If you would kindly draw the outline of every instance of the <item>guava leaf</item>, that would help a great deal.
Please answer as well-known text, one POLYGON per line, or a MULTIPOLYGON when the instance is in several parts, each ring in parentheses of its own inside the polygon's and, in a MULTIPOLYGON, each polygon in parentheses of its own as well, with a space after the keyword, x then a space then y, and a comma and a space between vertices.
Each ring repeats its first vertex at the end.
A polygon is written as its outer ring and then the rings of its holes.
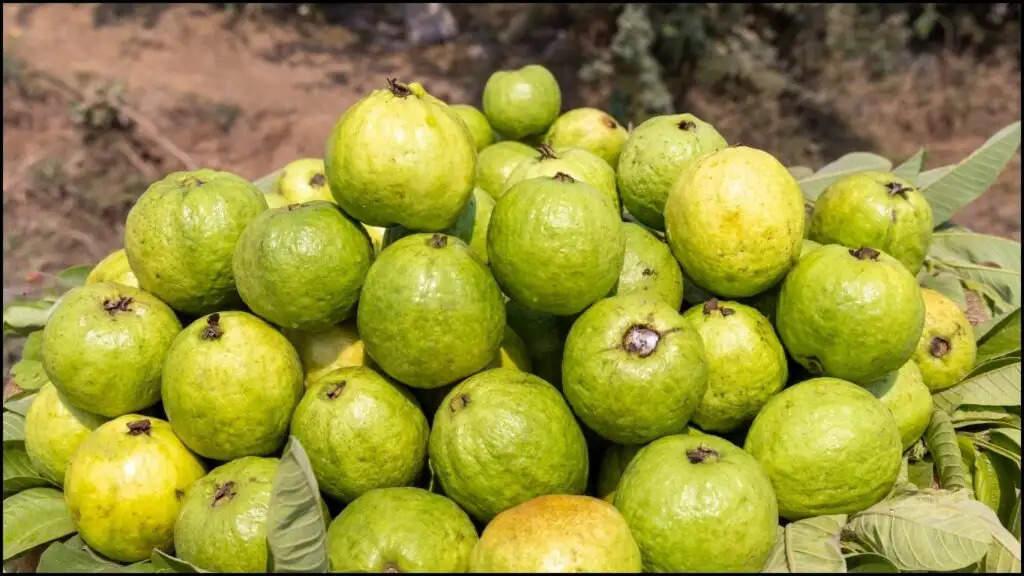
POLYGON ((158 549, 154 548, 150 557, 150 561, 157 572, 166 573, 208 573, 209 571, 201 569, 184 560, 177 558, 158 549))
POLYGON ((37 390, 49 381, 41 361, 22 359, 11 367, 10 373, 13 380, 18 387, 24 390, 37 390))
POLYGON ((847 555, 845 559, 848 573, 898 573, 899 569, 890 561, 882 555, 870 552, 860 552, 847 555))
POLYGON ((37 391, 23 390, 8 398, 3 405, 3 409, 24 416, 26 415, 28 410, 35 398, 37 391))
POLYGON ((1018 462, 1021 449, 1021 433, 1020 429, 1012 428, 997 428, 986 432, 993 442, 1009 450, 1018 452, 1018 462))
POLYGON ((917 178, 920 173, 925 159, 926 153, 925 148, 920 148, 916 153, 901 164, 892 170, 894 174, 912 183, 916 183, 917 178))
POLYGON ((1012 517, 1010 530, 1018 541, 1018 543, 1021 539, 1021 495, 1018 493, 1012 517))
POLYGON ((961 405, 990 406, 1021 406, 1021 376, 1020 361, 970 378, 961 383, 932 395, 935 407, 949 413, 961 405))
POLYGON ((785 528, 785 554, 789 572, 846 572, 846 566, 840 545, 840 534, 848 517, 844 514, 809 518, 790 523, 785 528))
POLYGON ((28 334, 25 342, 23 345, 21 353, 21 359, 42 361, 42 330, 37 330, 28 334))
POLYGON ((278 169, 270 173, 257 179, 252 182, 255 187, 265 194, 268 194, 274 192, 274 186, 281 173, 282 169, 278 169))
POLYGON ((61 287, 66 290, 86 284, 85 283, 86 279, 94 266, 92 265, 77 265, 65 269, 59 272, 57 276, 58 282, 61 287))
POLYGON ((102 558, 72 543, 72 539, 65 542, 54 542, 42 553, 37 569, 37 573, 121 573, 129 571, 130 566, 124 566, 102 558))
POLYGON ((814 174, 814 170, 812 168, 805 166, 791 166, 786 168, 794 178, 798 180, 810 177, 814 174))
POLYGON ((950 271, 937 270, 929 272, 923 269, 918 276, 919 283, 922 287, 931 289, 939 292, 949 298, 957 304, 963 309, 967 309, 967 302, 963 285, 959 276, 950 271))
POLYGON ((939 410, 934 410, 924 437, 938 473, 939 485, 943 488, 949 490, 966 489, 970 488, 964 468, 961 451, 959 447, 955 430, 948 414, 939 410))
POLYGON ((3 494, 11 494, 31 488, 39 487, 54 486, 55 484, 38 473, 32 465, 24 446, 24 442, 5 442, 3 449, 3 494))
POLYGON ((997 359, 1021 351, 1021 331, 1020 308, 1018 307, 988 332, 979 343, 976 360, 976 364, 982 364, 987 361, 997 359))
POLYGON ((22 415, 8 411, 3 413, 3 433, 2 438, 3 442, 20 441, 24 441, 24 418, 22 415))
POLYGON ((934 465, 932 461, 928 460, 922 460, 908 463, 908 481, 919 488, 932 488, 934 485, 934 465))
POLYGON ((320 505, 318 486, 307 456, 300 442, 294 436, 289 436, 275 478, 267 519, 268 562, 272 572, 326 572, 328 568, 326 549, 326 530, 327 520, 320 505))
POLYGON ((1008 409, 1000 407, 962 405, 954 410, 951 419, 955 428, 963 428, 982 425, 993 425, 1020 428, 1021 424, 1021 416, 1008 409))
MULTIPOLYGON (((957 165, 947 165, 945 166, 939 167, 922 172, 918 176, 916 184, 920 189, 924 189, 951 172, 957 165)), ((937 226, 944 224, 933 220, 937 226)))
POLYGON ((69 516, 62 492, 53 488, 43 487, 36 487, 27 489, 5 499, 3 503, 3 561, 22 552, 72 533, 76 531, 69 516))
POLYGON ((4 332, 12 331, 21 334, 25 334, 43 328, 55 303, 50 300, 16 300, 4 307, 3 314, 4 332))
POLYGON ((785 536, 785 530, 782 526, 777 526, 775 544, 764 566, 761 571, 763 573, 788 573, 789 571, 786 555, 785 536))
POLYGON ((963 511, 965 517, 979 519, 989 531, 992 540, 986 554, 984 566, 986 572, 1003 572, 1008 571, 1019 573, 1021 560, 1021 545, 1011 532, 1004 527, 994 511, 980 502, 972 500, 966 500, 958 505, 963 511))
POLYGON ((928 254, 932 258, 942 262, 949 262, 975 264, 1002 270, 1007 274, 1015 274, 1019 276, 1021 272, 1021 243, 1002 237, 970 232, 947 231, 949 232, 934 232, 928 254))
POLYGON ((829 185, 845 177, 855 173, 874 170, 879 171, 889 171, 892 167, 892 163, 887 159, 874 153, 862 152, 853 152, 845 155, 823 167, 810 176, 797 180, 805 197, 810 200, 816 200, 829 185))
POLYGON ((995 454, 983 452, 994 468, 999 488, 999 504, 994 508, 1001 523, 1008 529, 1012 529, 1014 509, 1017 499, 1021 480, 1020 467, 1010 459, 995 454))
POLYGON ((991 508, 994 512, 998 512, 1001 495, 1001 488, 997 471, 992 461, 992 457, 982 451, 976 455, 974 463, 973 483, 975 499, 991 508))
POLYGON ((979 375, 1007 366, 1021 362, 1021 353, 1012 353, 1005 356, 989 360, 976 364, 965 380, 971 379, 979 375))

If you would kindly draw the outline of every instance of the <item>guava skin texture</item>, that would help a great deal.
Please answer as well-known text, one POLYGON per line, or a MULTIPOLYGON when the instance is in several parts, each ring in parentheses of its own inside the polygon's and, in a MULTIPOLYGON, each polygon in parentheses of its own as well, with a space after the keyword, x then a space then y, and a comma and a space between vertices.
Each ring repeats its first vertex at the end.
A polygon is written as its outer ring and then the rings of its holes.
POLYGON ((684 284, 679 266, 666 242, 639 224, 623 221, 622 227, 625 244, 624 261, 614 293, 620 295, 641 292, 647 293, 660 299, 677 311, 683 302, 684 284))
POLYGON ((175 172, 152 184, 137 201, 128 214, 124 234, 124 247, 131 267, 138 279, 140 287, 158 297, 177 311, 196 316, 239 305, 232 269, 232 256, 238 239, 246 225, 268 207, 265 197, 253 184, 232 173, 202 169, 189 172, 175 172))
POLYGON ((900 469, 902 452, 899 429, 890 411, 867 390, 855 384, 835 378, 824 377, 811 379, 789 387, 768 401, 749 428, 744 447, 759 463, 772 482, 778 501, 780 516, 792 520, 821 515, 851 513, 865 509, 881 500, 892 488, 900 469))
POLYGON ((924 382, 932 392, 948 388, 958 383, 969 374, 975 364, 977 348, 972 326, 962 309, 954 302, 939 292, 922 287, 921 294, 924 302, 925 312, 924 326, 913 354, 913 359, 919 367, 924 382))
POLYGON ((900 432, 902 448, 906 450, 920 438, 929 425, 933 409, 933 402, 930 391, 923 381, 920 370, 913 360, 906 362, 899 370, 888 374, 872 383, 864 386, 887 407, 894 418, 900 432))
POLYGON ((424 466, 429 432, 427 420, 415 399, 409 391, 365 367, 344 367, 324 374, 311 382, 292 418, 291 432, 305 447, 321 491, 337 499, 348 503, 371 489, 411 484, 424 466))
POLYGON ((779 514, 770 480, 751 456, 726 440, 711 435, 672 435, 657 440, 640 450, 627 467, 616 491, 614 505, 622 512, 642 553, 644 570, 650 572, 755 572, 761 570, 774 545, 779 514))
POLYGON ((100 261, 90 272, 87 277, 85 283, 90 284, 104 282, 113 282, 138 288, 138 281, 128 262, 125 250, 122 248, 111 253, 100 261))
POLYGON ((637 573, 642 570, 641 554, 622 515, 609 503, 591 496, 552 494, 538 497, 501 512, 485 528, 473 552, 470 567, 470 572, 524 572, 545 573, 590 572, 637 573))
POLYGON ((617 182, 623 205, 638 221, 651 228, 658 230, 665 230, 664 208, 673 184, 678 176, 692 161, 703 153, 721 149, 727 146, 726 140, 709 124, 691 114, 678 114, 652 117, 633 129, 623 146, 617 166, 617 182))
POLYGON ((712 298, 702 305, 692 307, 683 314, 683 318, 696 330, 702 339, 708 368, 707 391, 692 418, 693 423, 706 432, 727 433, 752 420, 768 399, 784 387, 788 378, 788 365, 785 352, 768 319, 755 309, 736 302, 722 301, 712 298))
POLYGON ((823 244, 839 244, 855 248, 866 246, 885 252, 903 263, 911 273, 916 275, 921 267, 931 241, 933 225, 930 205, 922 193, 909 182, 891 173, 870 171, 853 174, 830 185, 816 201, 809 231, 809 238, 823 244))
POLYGON ((611 291, 618 280, 624 257, 624 241, 619 214, 611 200, 588 184, 561 175, 554 178, 537 178, 520 182, 499 199, 492 214, 488 235, 488 251, 491 269, 504 292, 521 304, 535 310, 563 316, 576 314, 611 291))
POLYGON ((325 173, 325 164, 322 158, 302 158, 292 161, 283 167, 279 176, 274 185, 274 192, 284 197, 288 204, 297 204, 319 200, 334 203, 334 198, 327 181, 325 173))
POLYGON ((566 174, 577 181, 589 184, 607 196, 613 203, 618 212, 620 203, 616 186, 614 169, 599 157, 583 149, 554 149, 542 145, 536 154, 520 163, 506 179, 503 190, 503 194, 517 184, 525 180, 542 177, 553 177, 559 173, 566 174))
POLYGON ((466 104, 450 105, 451 110, 465 123, 473 138, 477 152, 493 143, 495 138, 493 131, 484 114, 474 106, 466 104))
POLYGON ((303 393, 303 370, 298 354, 286 338, 264 321, 248 313, 235 311, 216 313, 199 318, 182 331, 171 346, 164 368, 162 384, 163 407, 175 432, 190 449, 207 458, 226 461, 245 456, 262 456, 275 452, 284 444, 291 416, 303 393))
POLYGON ((869 249, 853 249, 833 244, 816 249, 803 258, 786 277, 780 290, 776 313, 776 327, 788 353, 813 375, 826 375, 859 383, 868 383, 900 368, 913 354, 924 325, 925 308, 920 289, 915 279, 902 264, 884 253, 869 249))
POLYGON ((282 195, 277 193, 267 193, 263 195, 269 209, 284 207, 292 203, 282 195))
MULTIPOLYGON (((470 248, 473 254, 484 264, 488 263, 488 258, 486 241, 490 218, 496 201, 488 194, 478 187, 474 189, 473 195, 460 213, 458 218, 452 226, 446 229, 441 233, 457 237, 465 242, 470 248)), ((385 248, 399 239, 415 233, 399 225, 387 228, 382 244, 385 248)))
POLYGON ((543 134, 557 118, 561 109, 561 92, 557 81, 550 71, 539 65, 528 65, 516 70, 500 70, 493 73, 486 82, 483 93, 483 111, 490 125, 506 139, 519 140, 528 136, 543 134))
POLYGON ((622 148, 629 135, 625 128, 606 112, 593 108, 577 108, 562 114, 549 128, 542 142, 555 149, 568 148, 578 148, 586 150, 601 158, 614 169, 617 165, 622 148))
POLYGON ((59 484, 63 483, 68 463, 75 451, 88 434, 104 422, 106 418, 75 408, 61 395, 51 383, 46 383, 39 391, 25 415, 24 428, 25 449, 34 469, 46 478, 59 484))
POLYGON ((565 336, 567 332, 559 321, 558 317, 524 307, 511 299, 505 303, 507 324, 517 335, 521 336, 529 355, 531 368, 529 371, 557 387, 561 386, 561 370, 565 336))
POLYGON ((242 299, 253 312, 281 327, 306 331, 324 330, 354 315, 363 281, 373 260, 373 249, 368 235, 359 223, 349 218, 332 202, 314 201, 266 211, 254 219, 241 235, 233 257, 233 268, 238 291, 242 299))
POLYGON ((371 361, 365 353, 364 345, 359 335, 354 318, 340 324, 320 332, 305 332, 283 329, 282 332, 294 346, 300 358, 307 383, 334 369, 349 366, 370 366, 371 361))
POLYGON ((206 474, 203 464, 179 441, 166 421, 136 414, 127 414, 114 419, 98 427, 83 440, 69 462, 64 481, 64 493, 70 516, 83 540, 94 550, 111 559, 122 562, 134 562, 149 558, 154 548, 169 552, 173 544, 174 528, 183 497, 191 484, 206 474))
POLYGON ((403 383, 416 388, 432 388, 449 384, 480 370, 492 360, 500 347, 505 325, 505 309, 500 289, 486 266, 479 261, 463 241, 455 237, 436 234, 412 234, 387 247, 371 267, 364 283, 358 307, 357 324, 367 352, 385 373, 403 383))
POLYGON ((799 259, 802 244, 805 213, 803 196, 795 180, 786 168, 767 152, 743 146, 736 146, 705 154, 687 165, 672 188, 665 205, 665 228, 669 244, 687 276, 713 294, 730 298, 753 296, 775 285, 799 259))
POLYGON ((535 376, 510 368, 498 368, 476 374, 455 386, 441 404, 434 417, 429 443, 429 456, 437 478, 446 494, 478 521, 488 521, 501 511, 540 495, 553 493, 582 494, 587 484, 588 456, 585 438, 570 409, 556 388, 535 376))
POLYGON ((328 182, 336 200, 346 213, 366 224, 377 226, 400 224, 410 229, 426 231, 442 230, 452 225, 472 192, 476 170, 476 147, 467 125, 446 104, 430 95, 417 82, 406 85, 389 79, 389 89, 377 89, 350 107, 337 122, 327 141, 325 159, 328 182))
POLYGON ((161 371, 172 342, 181 330, 181 325, 173 310, 153 295, 137 288, 115 283, 96 283, 75 288, 68 292, 54 310, 43 331, 42 340, 43 365, 49 379, 74 407, 103 416, 113 417, 150 407, 160 400, 161 371))
POLYGON ((478 157, 476 186, 485 191, 495 200, 500 197, 504 189, 505 181, 522 161, 537 156, 537 149, 517 141, 500 141, 481 150, 478 157))
POLYGON ((683 431, 707 390, 708 369, 700 336, 672 307, 649 295, 640 293, 603 299, 591 306, 574 323, 566 340, 563 364, 562 388, 567 400, 581 421, 602 437, 620 444, 640 444, 683 431))

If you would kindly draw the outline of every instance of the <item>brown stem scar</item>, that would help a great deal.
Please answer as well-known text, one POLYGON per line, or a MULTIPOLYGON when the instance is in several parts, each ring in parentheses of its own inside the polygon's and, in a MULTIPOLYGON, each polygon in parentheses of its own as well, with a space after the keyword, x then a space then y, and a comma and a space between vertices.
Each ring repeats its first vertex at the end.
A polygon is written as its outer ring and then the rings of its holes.
POLYGON ((103 309, 112 316, 117 312, 124 312, 131 311, 130 306, 134 300, 130 297, 122 296, 115 300, 107 299, 103 300, 103 309))
POLYGON ((217 340, 223 335, 223 331, 219 323, 220 318, 219 313, 214 313, 207 317, 207 325, 200 334, 200 340, 217 340))
POLYGON ((649 356, 654 353, 662 335, 649 325, 632 325, 624 334, 622 340, 622 347, 627 353, 644 358, 649 356))
POLYGON ((684 119, 678 123, 678 128, 682 130, 687 131, 694 129, 696 126, 694 122, 684 119))
POLYGON ((555 152, 548 144, 541 144, 538 148, 540 155, 537 160, 557 159, 555 152))
POLYGON ((340 396, 345 387, 347 383, 345 380, 339 382, 332 385, 327 389, 326 396, 331 400, 335 399, 340 396))
POLYGON ((450 409, 453 413, 457 411, 466 407, 470 402, 470 398, 468 394, 461 394, 453 398, 450 402, 450 409))
POLYGON ((149 436, 152 429, 152 423, 147 419, 128 422, 126 425, 128 429, 128 435, 137 436, 143 434, 149 436))
POLYGON ((907 194, 911 189, 902 185, 901 183, 893 181, 888 183, 884 185, 888 192, 889 196, 894 196, 899 195, 905 199, 907 198, 907 194))
POLYGON ((686 455, 690 463, 697 464, 709 461, 718 461, 719 455, 717 451, 703 445, 701 445, 694 449, 687 450, 686 455))
POLYGON ((230 502, 237 493, 234 489, 235 485, 234 481, 229 481, 218 485, 212 501, 211 506, 215 507, 225 503, 230 502))
POLYGON ((324 174, 320 173, 315 173, 309 181, 309 185, 315 187, 322 187, 326 182, 326 178, 324 174))
POLYGON ((950 352, 951 348, 951 344, 948 340, 938 337, 936 337, 931 340, 929 350, 931 355, 936 358, 942 358, 950 352))
POLYGON ((434 234, 427 240, 427 245, 433 248, 438 249, 443 248, 447 246, 447 236, 440 234, 434 234))
POLYGON ((618 127, 617 122, 611 117, 606 115, 602 119, 603 124, 612 130, 618 127))
POLYGON ((557 172, 553 177, 554 180, 561 182, 573 183, 577 181, 570 175, 563 172, 557 172))
POLYGON ((849 250, 849 253, 860 260, 866 260, 877 261, 880 254, 879 251, 869 247, 862 247, 855 250, 849 250))
POLYGON ((403 98, 412 94, 407 85, 398 81, 396 78, 388 77, 386 80, 388 88, 394 95, 403 98))

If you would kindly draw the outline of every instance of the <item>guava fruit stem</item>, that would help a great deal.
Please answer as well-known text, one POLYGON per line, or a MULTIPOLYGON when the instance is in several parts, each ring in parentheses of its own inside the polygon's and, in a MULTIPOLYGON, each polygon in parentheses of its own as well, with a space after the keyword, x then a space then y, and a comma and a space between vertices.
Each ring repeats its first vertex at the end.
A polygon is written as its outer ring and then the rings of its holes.
POLYGON ((433 234, 427 242, 428 246, 438 249, 446 247, 447 243, 447 236, 440 234, 433 234))
POLYGON ((150 420, 146 419, 134 421, 126 423, 128 430, 128 434, 134 436, 142 434, 150 435, 152 427, 150 420))
POLYGON ((654 353, 660 340, 661 335, 655 330, 649 326, 645 325, 633 325, 624 333, 622 344, 623 348, 627 353, 636 355, 642 358, 647 357, 654 353))
POLYGON ((542 144, 537 148, 541 155, 537 158, 540 160, 553 159, 558 159, 553 149, 549 145, 545 144, 542 144))
POLYGON ((131 311, 130 305, 134 300, 130 297, 121 296, 116 300, 105 299, 103 303, 103 308, 112 316, 119 311, 131 311))
POLYGON ((718 461, 719 455, 716 451, 708 447, 702 445, 694 449, 688 450, 686 453, 688 459, 690 463, 695 464, 703 463, 709 461, 718 461))
POLYGON ((218 485, 211 504, 212 508, 218 506, 224 503, 230 502, 236 494, 235 488, 235 482, 231 481, 226 482, 226 483, 218 485))
POLYGON ((931 340, 929 350, 931 355, 936 358, 941 358, 948 354, 951 348, 950 342, 940 337, 936 337, 931 340))
POLYGON ((207 320, 207 325, 200 334, 200 340, 217 340, 224 334, 219 324, 219 313, 212 313, 207 320))
POLYGON ((343 380, 339 382, 334 384, 328 389, 326 394, 328 398, 332 400, 337 398, 342 392, 346 385, 346 381, 343 380))
POLYGON ((389 77, 386 80, 388 87, 394 96, 404 98, 412 94, 407 85, 399 82, 395 78, 389 77))
POLYGON ((470 397, 466 394, 460 394, 460 395, 452 399, 450 403, 450 410, 454 413, 468 405, 470 402, 470 397))
POLYGON ((401 571, 396 564, 392 562, 387 562, 383 568, 383 572, 388 573, 400 573, 401 571))
POLYGON ((683 120, 679 122, 678 127, 680 129, 686 131, 694 129, 696 126, 694 122, 687 120, 683 120))
POLYGON ((558 172, 552 179, 562 182, 574 183, 576 180, 571 176, 567 174, 562 172, 558 172))
POLYGON ((706 301, 703 307, 703 315, 710 315, 714 310, 719 310, 722 316, 725 317, 735 313, 734 309, 719 306, 719 302, 715 296, 706 301))
POLYGON ((869 247, 862 247, 856 250, 850 250, 849 253, 860 260, 868 260, 877 261, 880 252, 869 247))
POLYGON ((320 187, 324 185, 326 181, 326 178, 324 174, 318 172, 312 176, 308 182, 310 186, 316 187, 320 187))
POLYGON ((910 189, 905 187, 900 183, 895 181, 885 184, 885 188, 886 188, 890 196, 894 196, 899 195, 905 199, 907 198, 907 193, 910 189))

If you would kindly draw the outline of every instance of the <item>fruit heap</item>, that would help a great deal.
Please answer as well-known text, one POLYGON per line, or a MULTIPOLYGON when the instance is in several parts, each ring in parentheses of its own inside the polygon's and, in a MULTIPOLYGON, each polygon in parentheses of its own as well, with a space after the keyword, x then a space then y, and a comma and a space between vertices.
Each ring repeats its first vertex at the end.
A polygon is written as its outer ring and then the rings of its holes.
POLYGON ((417 84, 391 80, 344 111, 327 140, 324 158, 300 158, 255 184, 229 172, 206 169, 169 174, 146 189, 127 216, 123 247, 92 268, 81 285, 44 304, 16 303, 5 310, 5 331, 29 334, 4 418, 4 560, 42 549, 39 571, 671 571, 1020 570, 1020 245, 962 230, 935 231, 981 182, 984 190, 1019 145, 1019 122, 957 166, 921 173, 922 153, 899 167, 863 152, 818 170, 787 168, 765 150, 729 144, 711 124, 689 113, 654 117, 628 131, 607 113, 586 107, 561 114, 560 86, 543 66, 494 72, 483 91, 483 108, 449 106, 417 84), (31 507, 49 514, 45 528, 28 530, 32 517, 31 507))

